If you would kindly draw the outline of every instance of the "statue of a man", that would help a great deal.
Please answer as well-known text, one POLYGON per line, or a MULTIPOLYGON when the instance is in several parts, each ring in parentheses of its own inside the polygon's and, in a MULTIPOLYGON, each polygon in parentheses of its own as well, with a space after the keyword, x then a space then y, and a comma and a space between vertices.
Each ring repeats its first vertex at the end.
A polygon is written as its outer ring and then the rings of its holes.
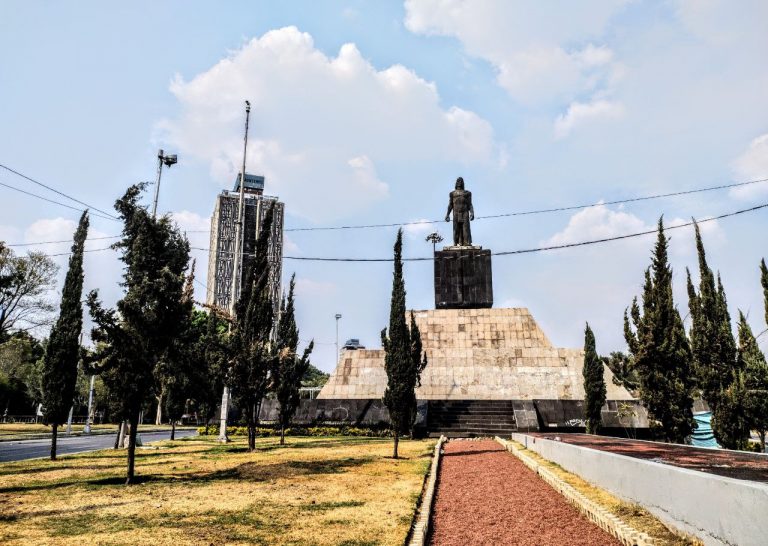
POLYGON ((456 181, 455 190, 450 193, 447 213, 445 218, 446 222, 450 221, 450 215, 453 210, 453 234, 454 246, 471 246, 472 242, 470 225, 470 221, 474 220, 474 211, 472 203, 471 192, 464 189, 464 181, 462 177, 458 177, 456 181))

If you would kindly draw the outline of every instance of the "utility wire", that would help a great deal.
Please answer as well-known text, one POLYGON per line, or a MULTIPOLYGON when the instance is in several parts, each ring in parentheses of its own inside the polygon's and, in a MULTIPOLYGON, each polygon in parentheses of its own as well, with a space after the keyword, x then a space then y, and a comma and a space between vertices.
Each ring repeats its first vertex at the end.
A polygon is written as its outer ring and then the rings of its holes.
MULTIPOLYGON (((0 182, 0 186, 2 186, 10 189, 27 195, 33 197, 64 207, 81 212, 83 212, 88 209, 82 209, 59 202, 21 189, 2 182, 0 182)), ((101 214, 95 212, 89 211, 90 215, 106 219, 114 220, 115 218, 111 216, 105 216, 101 214)))
MULTIPOLYGON (((507 251, 493 252, 492 255, 501 256, 540 252, 591 245, 643 236, 656 233, 656 229, 623 235, 565 244, 507 251)), ((394 258, 349 258, 315 257, 283 256, 283 259, 301 261, 340 262, 392 262, 394 258)), ((768 207, 768 202, 756 206, 696 221, 700 224, 760 210, 768 207)), ((693 221, 676 225, 666 226, 665 230, 679 229, 693 225, 693 221)), ((410 258, 402 258, 402 261, 430 261, 435 257, 412 257, 410 258)), ((194 250, 211 251, 207 248, 196 247, 189 247, 194 250)))
MULTIPOLYGON (((539 209, 496 214, 475 217, 475 220, 532 215, 555 212, 569 211, 603 205, 611 205, 643 201, 721 190, 768 182, 768 178, 722 185, 699 188, 674 192, 607 201, 545 209, 539 209)), ((300 228, 288 228, 283 231, 290 232, 359 229, 402 226, 439 223, 445 220, 423 220, 395 223, 336 226, 324 226, 300 228)))
MULTIPOLYGON (((68 256, 72 255, 72 252, 61 252, 63 253, 47 254, 42 255, 48 257, 53 257, 68 256)), ((84 249, 83 252, 97 252, 109 250, 115 250, 111 247, 103 247, 105 248, 88 249, 84 249)))
MULTIPOLYGON (((52 244, 69 243, 73 242, 71 238, 66 240, 47 241, 24 243, 4 244, 4 246, 11 247, 18 247, 35 246, 47 244, 52 244)), ((86 241, 101 240, 116 239, 122 236, 104 236, 102 237, 88 237, 86 241)))
MULTIPOLYGON (((685 195, 700 193, 724 189, 730 189, 760 183, 768 182, 768 178, 764 178, 743 182, 700 188, 660 194, 608 201, 601 201, 594 203, 553 208, 521 211, 482 216, 476 216, 476 220, 530 215, 584 209, 596 206, 622 204, 685 195)), ((332 226, 304 228, 288 228, 283 231, 309 231, 357 229, 380 227, 394 227, 412 225, 440 223, 445 220, 421 220, 417 221, 397 223, 341 226, 332 226)), ((31 246, 37 244, 49 244, 72 241, 45 241, 37 243, 11 244, 5 246, 31 246)), ((210 230, 183 230, 187 233, 210 233, 210 230)), ((25 193, 29 193, 12 187, 10 188, 25 193)), ((36 195, 30 194, 45 200, 51 201, 36 195)), ((208 250, 199 248, 193 247, 198 250, 208 250)), ((74 208, 67 205, 61 204, 69 208, 74 208)), ((121 236, 113 236, 112 238, 118 238, 121 236)), ((61 203, 52 201, 57 204, 61 203)))
POLYGON ((34 179, 3 164, 0 164, 0 167, 12 173, 59 195, 86 207, 114 220, 118 220, 118 218, 110 213, 88 204, 64 193, 52 187, 42 183, 34 179))

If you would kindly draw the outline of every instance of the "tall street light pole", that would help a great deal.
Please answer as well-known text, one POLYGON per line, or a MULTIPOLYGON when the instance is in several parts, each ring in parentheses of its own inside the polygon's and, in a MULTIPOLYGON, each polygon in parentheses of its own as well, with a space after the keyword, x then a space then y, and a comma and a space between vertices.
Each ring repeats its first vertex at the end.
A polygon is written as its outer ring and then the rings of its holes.
POLYGON ((337 313, 335 316, 336 322, 336 341, 335 345, 336 349, 335 361, 334 364, 338 363, 340 353, 339 348, 339 321, 342 317, 342 315, 337 313))
POLYGON ((152 212, 153 219, 156 215, 162 170, 164 164, 169 167, 178 162, 177 154, 165 155, 163 150, 161 148, 158 153, 158 169, 152 212))
MULTIPOLYGON (((235 238, 233 262, 232 284, 230 292, 229 311, 231 321, 234 320, 235 314, 236 301, 240 279, 240 268, 243 233, 244 194, 247 150, 248 134, 250 110, 250 102, 246 100, 245 105, 246 116, 242 168, 240 175, 238 208, 237 219, 235 225, 235 238)), ((228 442, 227 429, 228 407, 230 394, 229 389, 225 384, 223 391, 221 406, 219 435, 217 439, 221 442, 228 442)))

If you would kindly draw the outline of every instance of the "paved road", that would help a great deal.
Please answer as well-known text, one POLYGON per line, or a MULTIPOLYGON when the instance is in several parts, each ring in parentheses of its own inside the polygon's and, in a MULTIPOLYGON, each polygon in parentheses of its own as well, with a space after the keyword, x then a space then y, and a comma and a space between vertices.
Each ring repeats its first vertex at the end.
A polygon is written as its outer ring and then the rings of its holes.
MULTIPOLYGON (((50 439, 0 442, 0 462, 14 461, 50 456, 50 439)), ((57 454, 61 455, 108 448, 114 445, 115 437, 114 433, 104 435, 70 437, 59 435, 57 445, 57 454)), ((141 432, 143 444, 169 439, 170 431, 161 432, 141 432)), ((196 430, 176 430, 176 438, 190 437, 197 434, 196 430)))

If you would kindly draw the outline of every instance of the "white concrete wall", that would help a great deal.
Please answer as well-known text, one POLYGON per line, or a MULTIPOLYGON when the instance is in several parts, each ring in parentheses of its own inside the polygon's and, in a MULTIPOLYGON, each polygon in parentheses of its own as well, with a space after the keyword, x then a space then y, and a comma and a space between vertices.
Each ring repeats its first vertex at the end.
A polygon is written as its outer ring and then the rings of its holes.
POLYGON ((512 435, 513 440, 593 484, 606 490, 625 500, 639 504, 670 525, 701 538, 708 545, 734 545, 747 546, 768 544, 768 484, 727 478, 644 460, 517 433, 512 435))

